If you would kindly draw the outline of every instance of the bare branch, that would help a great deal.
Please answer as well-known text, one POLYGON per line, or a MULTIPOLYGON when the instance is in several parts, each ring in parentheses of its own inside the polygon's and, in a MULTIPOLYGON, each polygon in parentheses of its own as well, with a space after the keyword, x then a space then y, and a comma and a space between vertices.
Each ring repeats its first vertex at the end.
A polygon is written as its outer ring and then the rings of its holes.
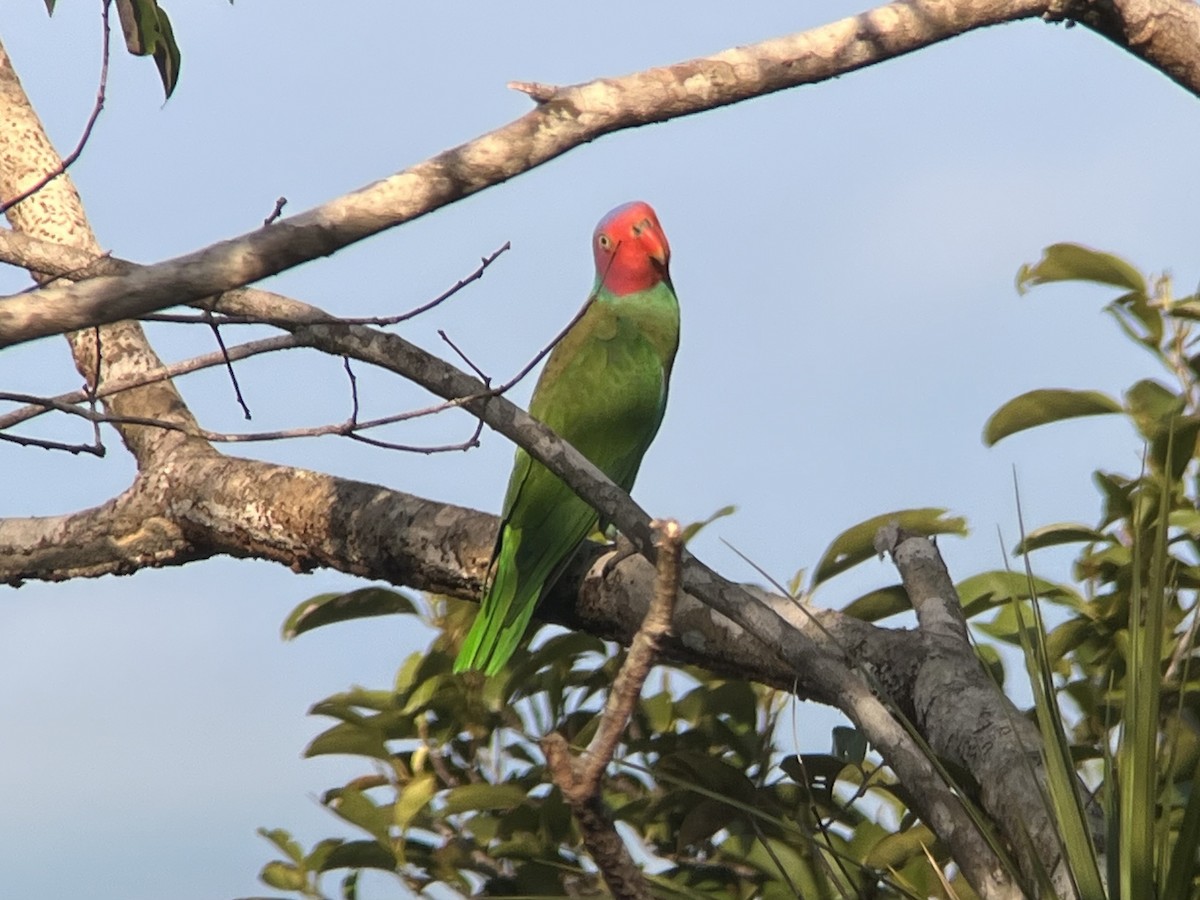
POLYGON ((1075 897, 1075 889, 1063 858, 1057 827, 1045 801, 1044 768, 1038 751, 1042 743, 1035 724, 1021 715, 984 669, 972 647, 957 591, 935 543, 926 537, 906 534, 890 525, 876 535, 876 548, 891 555, 917 615, 923 649, 912 687, 912 703, 917 727, 939 754, 973 773, 989 773, 979 781, 980 802, 1009 838, 1028 884, 1038 884, 1038 870, 1050 873, 1057 897, 1075 897))
MULTIPOLYGON (((612 132, 689 115, 804 84, 811 84, 911 52, 974 29, 1025 18, 1077 18, 1163 71, 1193 93, 1200 95, 1200 8, 1186 0, 1118 0, 1102 5, 1076 0, 907 0, 807 31, 664 67, 554 90, 545 101, 521 118, 397 174, 315 208, 244 235, 121 277, 99 277, 72 285, 58 285, 0 303, 0 347, 103 322, 126 319, 230 290, 333 252, 380 231, 407 222, 536 167, 576 147, 612 132)), ((548 92, 530 88, 531 95, 541 100, 548 92)))

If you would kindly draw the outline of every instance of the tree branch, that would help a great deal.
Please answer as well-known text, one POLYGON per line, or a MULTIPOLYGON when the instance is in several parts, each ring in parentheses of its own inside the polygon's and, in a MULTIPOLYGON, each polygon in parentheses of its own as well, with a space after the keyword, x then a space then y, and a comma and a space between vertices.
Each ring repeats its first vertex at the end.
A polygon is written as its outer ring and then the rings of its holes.
POLYGON ((705 111, 800 85, 815 83, 920 49, 974 29, 1025 18, 1078 19, 1165 73, 1191 92, 1200 96, 1200 8, 1186 0, 1110 0, 1105 4, 1081 0, 912 0, 894 3, 814 29, 643 72, 561 88, 518 86, 539 102, 536 108, 513 122, 380 181, 302 213, 192 253, 121 276, 102 276, 0 301, 0 347, 97 324, 131 318, 236 288, 336 251, 376 233, 414 219, 543 164, 605 134, 705 111))
POLYGON ((915 725, 942 757, 976 774, 982 807, 994 818, 1010 841, 1028 886, 1039 884, 1038 870, 1049 875, 1058 898, 1077 896, 1063 855, 1058 830, 1046 801, 1046 778, 1040 753, 1041 741, 1036 725, 1024 717, 993 681, 974 652, 956 588, 934 542, 926 537, 909 535, 890 525, 876 535, 876 549, 891 554, 918 618, 921 652, 911 697, 915 725))

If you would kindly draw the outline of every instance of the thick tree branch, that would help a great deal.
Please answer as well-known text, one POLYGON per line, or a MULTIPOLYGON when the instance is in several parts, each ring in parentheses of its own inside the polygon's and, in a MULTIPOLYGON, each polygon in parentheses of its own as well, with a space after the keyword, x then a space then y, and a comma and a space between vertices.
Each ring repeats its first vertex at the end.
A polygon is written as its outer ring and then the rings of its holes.
POLYGON ((1038 869, 1050 876, 1058 898, 1077 896, 1062 853, 1058 831, 1046 801, 1045 773, 1040 753, 1041 742, 1036 725, 1021 714, 985 671, 970 642, 967 625, 955 586, 934 542, 926 537, 906 535, 894 527, 882 529, 876 539, 876 548, 891 555, 918 617, 921 651, 919 666, 911 687, 914 724, 941 756, 974 773, 989 773, 978 781, 981 804, 998 823, 1011 842, 1028 885, 1036 885, 1038 869))
POLYGON ((556 89, 544 86, 536 93, 537 107, 519 119, 399 173, 306 212, 184 256, 122 276, 103 276, 0 301, 0 347, 97 324, 135 317, 176 304, 188 303, 257 281, 423 215, 541 165, 574 148, 609 133, 700 112, 804 84, 814 83, 917 50, 977 28, 1027 18, 1078 19, 1153 65, 1193 93, 1200 96, 1200 8, 1186 0, 1109 0, 1100 4, 1078 0, 911 0, 892 4, 804 32, 629 75, 556 89))

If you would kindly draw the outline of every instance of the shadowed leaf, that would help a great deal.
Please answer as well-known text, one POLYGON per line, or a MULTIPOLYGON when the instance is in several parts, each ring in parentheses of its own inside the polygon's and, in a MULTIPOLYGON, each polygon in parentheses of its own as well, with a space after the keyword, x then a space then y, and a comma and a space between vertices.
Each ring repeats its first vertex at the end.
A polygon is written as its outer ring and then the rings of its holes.
POLYGON ((940 508, 918 508, 896 511, 879 515, 853 526, 839 534, 829 546, 815 568, 812 578, 812 588, 865 560, 878 555, 874 545, 876 535, 881 528, 894 524, 907 533, 928 536, 943 534, 965 535, 967 531, 965 520, 960 517, 947 517, 947 510, 940 508))
POLYGON ((181 57, 173 35, 173 30, 167 13, 153 0, 115 0, 127 48, 131 54, 141 56, 152 55, 158 69, 166 97, 170 98, 177 84, 181 57))
POLYGON ((362 618, 396 614, 416 614, 418 610, 413 601, 403 593, 379 587, 367 587, 344 593, 328 593, 315 596, 298 605, 286 619, 282 628, 283 638, 289 640, 303 633, 325 625, 362 618))
POLYGON ((526 791, 518 786, 510 784, 469 784, 450 789, 445 797, 444 815, 451 815, 468 811, 508 809, 518 806, 526 802, 527 796, 526 791))

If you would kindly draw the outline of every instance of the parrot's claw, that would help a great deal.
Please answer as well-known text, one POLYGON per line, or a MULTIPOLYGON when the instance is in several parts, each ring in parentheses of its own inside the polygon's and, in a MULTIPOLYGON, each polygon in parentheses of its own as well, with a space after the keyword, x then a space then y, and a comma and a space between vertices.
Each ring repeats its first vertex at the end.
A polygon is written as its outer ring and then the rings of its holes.
POLYGON ((605 558, 600 567, 599 573, 601 580, 606 579, 612 570, 626 559, 637 554, 636 548, 626 539, 618 534, 612 544, 614 550, 605 558))

